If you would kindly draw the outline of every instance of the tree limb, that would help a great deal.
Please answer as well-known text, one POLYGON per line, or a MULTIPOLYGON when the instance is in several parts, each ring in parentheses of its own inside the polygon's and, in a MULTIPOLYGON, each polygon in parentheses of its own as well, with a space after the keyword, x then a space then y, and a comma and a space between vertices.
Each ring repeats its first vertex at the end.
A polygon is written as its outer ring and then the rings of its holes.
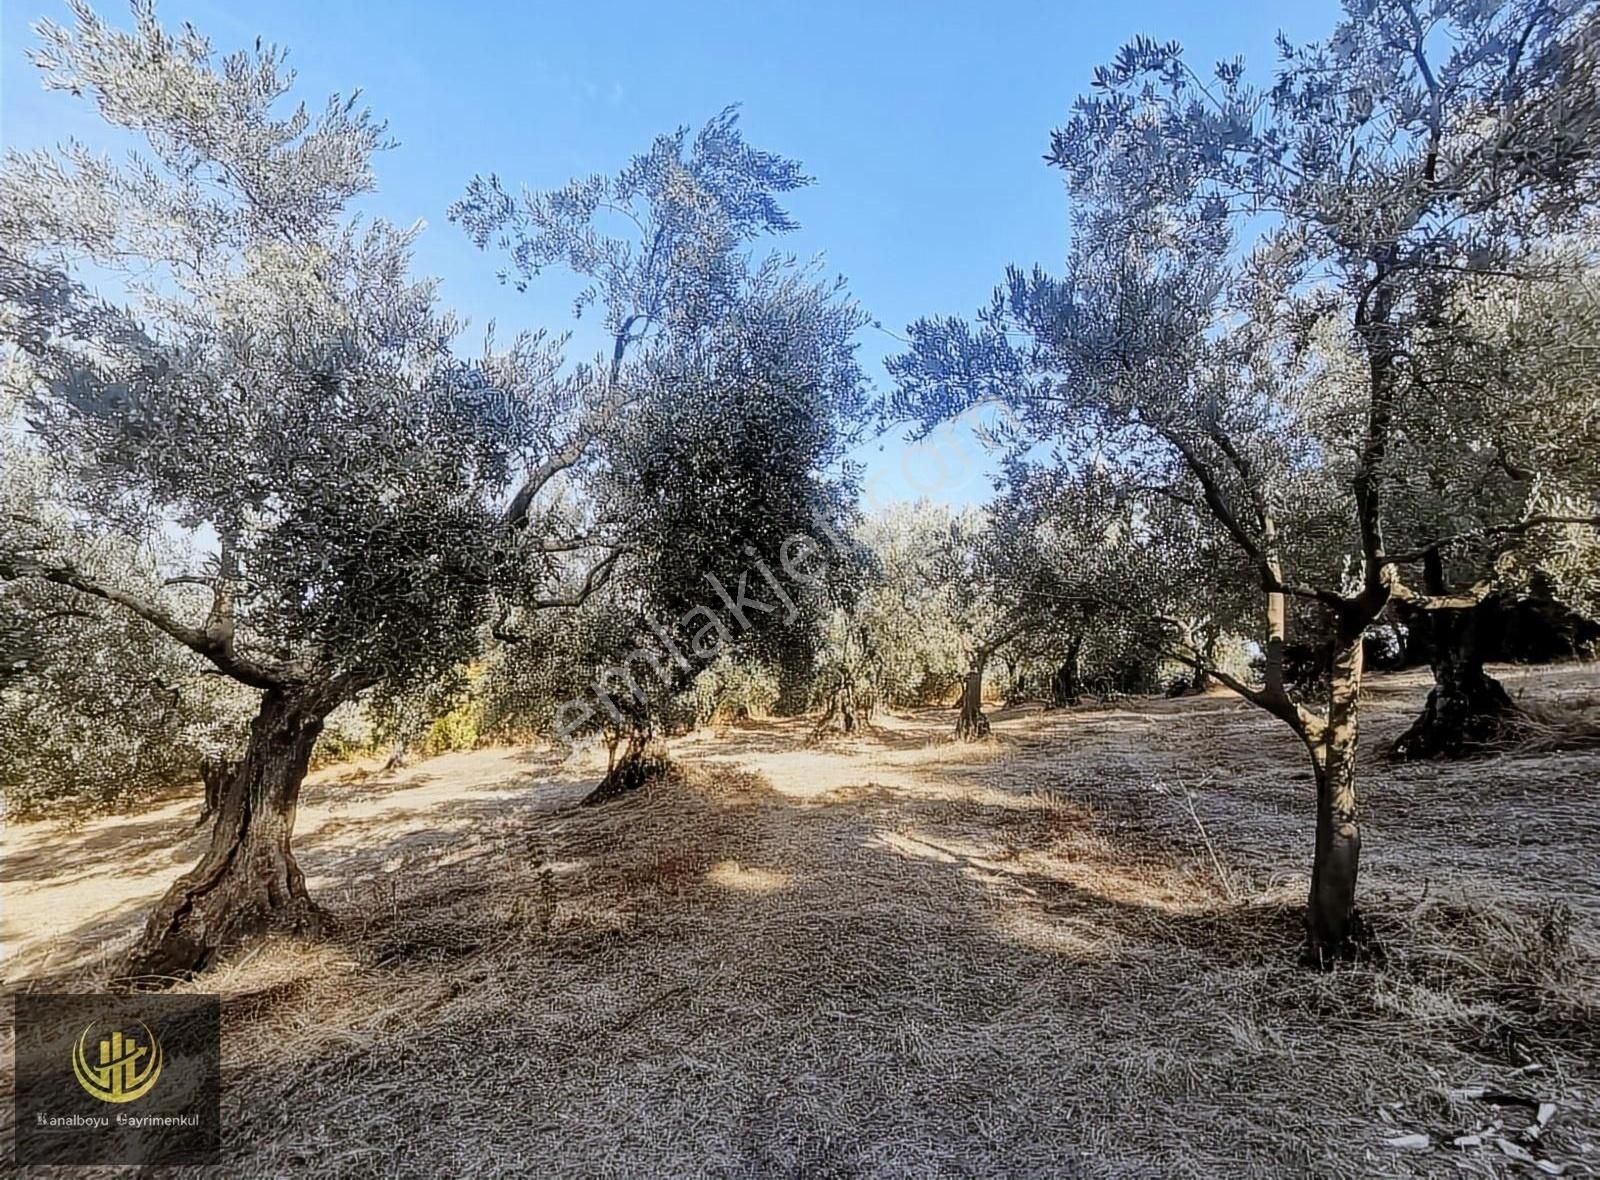
POLYGON ((1390 556, 1388 560, 1397 563, 1408 563, 1422 560, 1430 550, 1474 540, 1487 540, 1494 537, 1520 536, 1536 528, 1551 525, 1580 525, 1600 529, 1600 515, 1541 514, 1529 515, 1514 524, 1495 526, 1438 538, 1417 549, 1390 556))
POLYGON ((574 608, 582 605, 591 595, 608 581, 617 561, 625 550, 619 546, 594 565, 589 568, 578 590, 567 596, 536 599, 529 605, 536 610, 574 608))
POLYGON ((1394 598, 1416 609, 1425 611, 1470 609, 1479 605, 1493 592, 1496 583, 1491 579, 1482 579, 1465 590, 1441 595, 1421 594, 1396 581, 1392 593, 1394 598))
POLYGON ((122 589, 105 584, 67 565, 0 557, 0 579, 37 578, 116 605, 132 613, 210 661, 222 672, 248 686, 263 689, 279 688, 300 682, 302 678, 283 666, 266 663, 239 655, 232 644, 232 628, 194 627, 180 622, 156 605, 122 589))
POLYGON ((625 320, 615 338, 607 379, 605 398, 594 414, 578 424, 564 446, 531 473, 515 495, 505 517, 506 528, 516 531, 526 527, 533 502, 550 480, 579 462, 592 443, 597 440, 631 398, 624 396, 620 386, 621 369, 628 345, 637 338, 631 334, 633 325, 642 318, 648 320, 647 316, 635 312, 625 320))
POLYGON ((1326 723, 1309 710, 1295 702, 1285 693, 1278 693, 1252 687, 1205 661, 1186 654, 1172 645, 1164 643, 1162 647, 1163 654, 1195 670, 1204 672, 1244 699, 1285 722, 1308 746, 1320 742, 1326 723))

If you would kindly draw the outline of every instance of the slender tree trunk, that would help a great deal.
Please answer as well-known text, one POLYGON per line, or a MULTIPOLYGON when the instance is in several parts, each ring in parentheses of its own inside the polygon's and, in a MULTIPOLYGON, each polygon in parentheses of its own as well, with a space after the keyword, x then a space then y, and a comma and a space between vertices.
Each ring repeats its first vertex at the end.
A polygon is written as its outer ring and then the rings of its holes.
POLYGON ((839 708, 842 731, 846 734, 853 734, 857 727, 857 712, 853 690, 849 682, 845 680, 839 688, 840 700, 839 708))
POLYGON ((197 866, 174 883, 152 912, 142 938, 129 955, 123 974, 130 976, 182 976, 205 969, 223 948, 270 928, 317 929, 324 917, 307 896, 303 877, 290 848, 297 801, 313 747, 332 704, 321 692, 274 689, 264 692, 245 754, 216 785, 217 802, 209 846, 197 866))
POLYGON ((1317 793, 1317 814, 1315 848, 1307 918, 1307 961, 1323 967, 1337 960, 1358 957, 1368 949, 1365 929, 1355 902, 1361 845, 1358 793, 1355 780, 1359 702, 1363 662, 1362 630, 1342 627, 1334 646, 1327 725, 1320 742, 1311 743, 1317 793))
POLYGON ((1202 648, 1200 664, 1194 669, 1190 688, 1191 693, 1200 694, 1207 692, 1212 684, 1211 668, 1215 667, 1218 636, 1213 631, 1208 631, 1202 648))
MULTIPOLYGON (((1465 756, 1516 730, 1522 714, 1502 685, 1485 672, 1479 646, 1480 607, 1428 611, 1433 685, 1423 711, 1391 749, 1394 756, 1405 760, 1465 756)), ((1430 595, 1446 594, 1441 558, 1433 549, 1424 557, 1425 590, 1430 595)))
POLYGON ((965 678, 956 729, 956 735, 959 740, 977 740, 990 734, 990 724, 982 709, 982 693, 984 670, 987 660, 986 654, 980 654, 974 661, 965 678))
MULTIPOLYGON (((1268 635, 1265 657, 1265 684, 1268 692, 1281 695, 1285 692, 1285 677, 1284 668, 1287 631, 1287 612, 1284 594, 1270 591, 1266 595, 1266 616, 1268 635)), ((1278 567, 1273 565, 1274 576, 1282 577, 1278 567)))
POLYGON ((1071 640, 1063 662, 1053 678, 1051 688, 1053 706, 1060 707, 1077 704, 1080 699, 1082 690, 1079 670, 1081 648, 1083 639, 1083 635, 1075 635, 1071 640))

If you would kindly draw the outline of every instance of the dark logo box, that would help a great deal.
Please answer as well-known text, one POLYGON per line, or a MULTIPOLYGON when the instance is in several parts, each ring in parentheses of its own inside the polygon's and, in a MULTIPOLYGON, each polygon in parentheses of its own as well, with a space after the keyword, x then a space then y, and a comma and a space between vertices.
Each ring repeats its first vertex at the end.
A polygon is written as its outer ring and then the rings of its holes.
POLYGON ((42 1164, 204 1164, 217 1162, 220 1152, 220 1002, 217 996, 132 994, 118 995, 15 995, 15 1163, 19 1166, 42 1164))

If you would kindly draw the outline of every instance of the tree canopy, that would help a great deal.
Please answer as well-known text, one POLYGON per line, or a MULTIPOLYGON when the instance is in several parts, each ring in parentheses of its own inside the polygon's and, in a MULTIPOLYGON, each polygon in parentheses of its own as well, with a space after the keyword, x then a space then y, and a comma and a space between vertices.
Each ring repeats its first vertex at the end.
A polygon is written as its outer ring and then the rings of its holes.
POLYGON ((300 103, 282 50, 265 44, 219 57, 195 29, 166 30, 143 0, 124 30, 74 0, 70 24, 41 23, 34 63, 47 90, 91 105, 125 160, 74 143, 6 154, 0 169, 0 718, 0 787, 22 807, 111 799, 204 766, 212 830, 203 858, 156 906, 128 973, 182 975, 254 931, 321 925, 291 848, 296 801, 316 744, 334 710, 364 710, 398 744, 469 704, 489 731, 611 747, 611 764, 591 802, 643 785, 664 768, 655 740, 729 709, 810 708, 850 732, 877 708, 957 701, 957 736, 986 737, 985 676, 1001 660, 1066 706, 1092 681, 1147 692, 1181 668, 1186 692, 1217 681, 1282 722, 1308 753, 1317 799, 1306 952, 1319 965, 1373 949, 1356 901, 1362 835, 1356 759, 1365 661, 1377 627, 1400 621, 1427 644, 1435 688, 1398 754, 1468 754, 1520 723, 1514 704, 1483 667, 1484 604, 1520 595, 1600 616, 1600 258, 1600 14, 1578 0, 1350 0, 1328 37, 1280 46, 1270 77, 1230 59, 1201 74, 1179 45, 1138 37, 1099 70, 1047 147, 1069 198, 1061 263, 1010 267, 977 315, 920 318, 877 390, 858 353, 869 318, 842 277, 774 248, 798 223, 786 204, 812 181, 799 162, 748 141, 735 107, 658 137, 618 167, 538 191, 473 177, 447 215, 518 293, 557 273, 581 285, 571 321, 474 339, 413 260, 421 231, 361 212, 391 142, 357 93, 300 103), (982 404, 1006 411, 989 434, 1004 456, 990 502, 958 509, 923 502, 864 516, 853 449, 876 423, 924 436, 982 404), (81 756, 96 733, 115 754, 97 769, 81 756), (1311 650, 1319 676, 1292 676, 1295 649, 1311 650))

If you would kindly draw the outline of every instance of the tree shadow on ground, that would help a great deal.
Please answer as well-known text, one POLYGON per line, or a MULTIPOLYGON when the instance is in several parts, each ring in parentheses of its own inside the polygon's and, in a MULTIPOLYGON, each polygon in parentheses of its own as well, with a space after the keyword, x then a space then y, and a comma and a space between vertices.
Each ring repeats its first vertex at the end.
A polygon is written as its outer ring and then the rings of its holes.
POLYGON ((127 872, 169 859, 180 859, 194 849, 197 856, 204 835, 193 828, 193 815, 178 819, 131 821, 103 827, 97 824, 94 830, 60 828, 53 840, 47 836, 34 848, 8 852, 0 863, 0 883, 67 884, 104 873, 106 863, 115 863, 127 872))
POLYGON ((1018 824, 1016 811, 1052 811, 1048 798, 907 815, 896 792, 797 801, 750 776, 713 771, 606 807, 525 816, 465 860, 416 868, 398 905, 347 939, 356 975, 254 999, 240 1054, 268 1071, 263 1086, 240 1091, 232 1162, 273 1171, 337 1146, 311 1117, 326 1108, 363 1112, 362 1094, 382 1091, 384 1119, 408 1127, 453 1110, 452 1135, 366 1145, 358 1169, 369 1174, 483 1173, 483 1148, 576 1171, 606 1166, 733 1175, 927 1173, 1038 1174, 1152 1169, 1196 1174, 1250 1160, 1281 1170, 1362 1174, 1340 1145, 1394 1132, 1374 1116, 1372 1101, 1410 1102, 1495 1063, 1380 1004, 1383 974, 1365 969, 1313 976, 1294 967, 1299 906, 1283 899, 1230 900, 1195 886, 1175 849, 1110 847, 1105 868, 1144 865, 1145 882, 1045 861, 1076 816, 1018 824), (262 1036, 316 1006, 316 1034, 257 1055, 262 1036), (340 1044, 342 1026, 368 1027, 372 1010, 386 1013, 385 1032, 340 1044), (968 846, 983 831, 1004 833, 1016 856, 968 846), (537 1118, 515 1116, 528 1092, 539 1095, 537 1118), (533 905, 548 879, 550 909, 533 905))
MULTIPOLYGON (((293 846, 314 898, 354 896, 385 876, 431 860, 445 859, 481 844, 486 830, 569 805, 594 786, 594 779, 525 772, 501 783, 501 789, 515 794, 477 798, 448 795, 420 805, 399 805, 412 793, 433 790, 437 775, 415 771, 377 791, 345 794, 340 783, 318 782, 306 793, 317 818, 298 833, 293 846)), ((124 898, 89 920, 42 939, 33 931, 17 929, 11 937, 19 941, 36 936, 6 959, 7 988, 38 988, 47 984, 80 983, 106 974, 142 927, 143 919, 168 886, 197 862, 209 837, 208 830, 193 827, 193 813, 174 818, 121 824, 92 830, 60 828, 40 834, 41 846, 4 858, 4 882, 53 889, 105 879, 107 898, 124 898), (106 864, 115 864, 116 874, 107 876, 106 864)))
MULTIPOLYGON (((1404 888, 1368 900, 1369 915, 1398 951, 1389 964, 1313 975, 1295 966, 1306 849, 1282 836, 1310 816, 1268 811, 1255 836, 1289 872, 1285 884, 1228 895, 1178 798, 1133 794, 1096 766, 1047 765, 958 762, 937 767, 928 794, 871 784, 801 798, 720 764, 594 810, 567 804, 587 783, 553 776, 536 799, 453 798, 408 819, 402 839, 367 847, 359 820, 327 829, 317 874, 339 926, 299 958, 269 949, 229 978, 228 1163, 237 1171, 279 1175, 336 1165, 348 1174, 480 1176, 535 1158, 563 1171, 734 1175, 987 1174, 1366 1174, 1394 1128, 1376 1109, 1441 1142, 1469 1128, 1449 1086, 1508 1077, 1514 1040, 1539 1048, 1564 1111, 1547 1149, 1562 1152, 1593 1131, 1596 1048, 1574 1032, 1539 976, 1477 940, 1474 916, 1427 909, 1422 877, 1392 876, 1404 888), (343 1127, 381 1125, 409 1131, 352 1140, 343 1127), (401 861, 392 872, 374 871, 382 851, 401 861)), ((1269 778, 1276 753, 1251 747, 1242 782, 1219 783, 1201 806, 1259 807, 1294 789, 1269 778)), ((1380 829, 1389 864, 1426 845, 1416 834, 1380 829)), ((1486 896, 1519 872, 1504 856, 1476 884, 1486 896)))
MULTIPOLYGON (((323 874, 349 889, 323 888, 342 920, 297 976, 241 977, 229 1005, 231 1166, 281 1175, 336 1156, 358 1174, 485 1174, 495 1159, 540 1158, 567 1170, 648 1169, 727 1175, 1223 1170, 1247 1159, 1283 1171, 1361 1172, 1336 1146, 1393 1130, 1375 1119, 1372 1101, 1418 1104, 1446 1077, 1468 1078, 1502 1065, 1436 1014, 1420 1024, 1393 1007, 1407 976, 1359 969, 1321 978, 1295 968, 1299 904, 1279 896, 1230 900, 1193 872, 1193 849, 1158 833, 1137 835, 1051 794, 916 802, 900 789, 866 787, 799 800, 750 775, 717 769, 596 809, 534 805, 510 812, 490 799, 456 799, 411 822, 392 900, 380 907, 358 889, 372 861, 347 843, 360 826, 329 830, 323 874), (353 1156, 326 1112, 351 1120, 418 1128, 451 1111, 451 1135, 363 1140, 353 1156), (538 1094, 538 1117, 522 1118, 527 1094, 538 1094)), ((1426 1113, 1435 1134, 1454 1116, 1442 1108, 1426 1113)))

